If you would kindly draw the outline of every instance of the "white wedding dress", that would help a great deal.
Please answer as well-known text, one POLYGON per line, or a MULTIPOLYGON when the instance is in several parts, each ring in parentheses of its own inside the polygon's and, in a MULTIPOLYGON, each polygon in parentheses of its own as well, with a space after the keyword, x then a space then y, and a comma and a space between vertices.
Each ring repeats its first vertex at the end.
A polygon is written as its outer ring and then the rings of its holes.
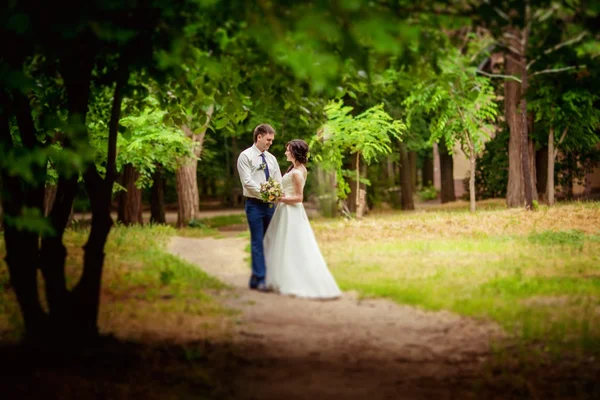
MULTIPOLYGON (((279 203, 265 235, 264 242, 265 261, 267 266, 266 285, 273 290, 282 294, 306 298, 335 298, 341 296, 341 292, 329 270, 319 248, 302 203, 291 204, 279 203)), ((294 169, 282 177, 282 192, 287 196, 296 195, 292 178, 292 174, 298 174, 302 180, 302 188, 305 182, 302 171, 294 169)))

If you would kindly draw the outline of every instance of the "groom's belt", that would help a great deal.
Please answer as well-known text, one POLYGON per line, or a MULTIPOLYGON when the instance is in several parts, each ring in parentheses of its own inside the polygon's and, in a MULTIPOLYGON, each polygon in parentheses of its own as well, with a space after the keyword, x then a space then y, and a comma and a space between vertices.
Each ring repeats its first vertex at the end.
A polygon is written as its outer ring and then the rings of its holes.
POLYGON ((252 197, 245 197, 247 202, 257 204, 270 204, 266 202, 265 202, 260 199, 259 199, 252 197))

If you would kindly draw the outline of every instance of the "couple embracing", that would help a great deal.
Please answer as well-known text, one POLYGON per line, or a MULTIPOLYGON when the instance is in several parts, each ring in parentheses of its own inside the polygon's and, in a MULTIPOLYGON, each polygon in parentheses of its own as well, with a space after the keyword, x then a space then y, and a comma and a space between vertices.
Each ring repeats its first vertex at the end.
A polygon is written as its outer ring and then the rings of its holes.
POLYGON ((262 291, 273 291, 283 294, 306 298, 326 299, 339 297, 341 293, 323 258, 303 206, 303 191, 307 176, 306 166, 309 146, 303 140, 295 139, 287 143, 285 155, 291 164, 283 177, 276 158, 268 151, 275 137, 275 130, 268 124, 261 124, 256 127, 253 134, 254 144, 239 155, 237 166, 245 198, 245 209, 251 236, 252 272, 249 284, 250 288, 262 291), (281 184, 282 196, 276 204, 263 201, 261 194, 261 184, 268 182, 270 177, 281 184))

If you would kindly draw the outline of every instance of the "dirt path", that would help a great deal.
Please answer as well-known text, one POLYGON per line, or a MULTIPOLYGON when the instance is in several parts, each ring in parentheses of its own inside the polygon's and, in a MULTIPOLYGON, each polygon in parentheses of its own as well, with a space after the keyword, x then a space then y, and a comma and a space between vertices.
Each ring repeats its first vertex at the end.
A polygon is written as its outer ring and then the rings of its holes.
POLYGON ((495 325, 481 323, 446 312, 428 312, 382 300, 360 300, 356 294, 346 292, 342 299, 331 301, 312 301, 247 290, 249 271, 244 250, 248 239, 232 238, 219 239, 209 238, 198 239, 175 237, 170 243, 169 250, 234 287, 233 294, 224 301, 226 305, 241 310, 241 321, 236 326, 233 340, 242 355, 231 377, 236 399, 420 399, 481 398, 481 392, 476 387, 482 375, 482 366, 488 356, 490 341, 503 333, 495 325))

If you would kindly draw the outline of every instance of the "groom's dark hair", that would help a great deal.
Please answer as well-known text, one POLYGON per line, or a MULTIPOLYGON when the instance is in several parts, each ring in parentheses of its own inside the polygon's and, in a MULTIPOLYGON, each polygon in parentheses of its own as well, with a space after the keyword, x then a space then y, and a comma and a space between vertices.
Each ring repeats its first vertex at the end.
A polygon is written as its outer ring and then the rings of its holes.
POLYGON ((265 123, 257 126, 254 130, 253 136, 254 140, 254 143, 256 143, 258 136, 258 135, 275 134, 275 130, 274 129, 271 125, 265 123))

